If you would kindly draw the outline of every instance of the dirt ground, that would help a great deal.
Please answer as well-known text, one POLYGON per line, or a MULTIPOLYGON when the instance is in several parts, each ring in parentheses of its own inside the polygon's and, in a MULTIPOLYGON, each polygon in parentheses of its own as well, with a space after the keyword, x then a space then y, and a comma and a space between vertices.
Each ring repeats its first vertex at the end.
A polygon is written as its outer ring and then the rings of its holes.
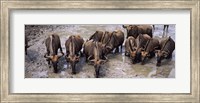
MULTIPOLYGON (((25 78, 95 78, 95 71, 94 66, 90 65, 85 62, 85 57, 81 57, 79 62, 76 66, 77 72, 75 75, 71 73, 72 71, 70 65, 66 63, 64 56, 60 58, 58 65, 59 73, 53 73, 53 67, 49 68, 46 59, 43 57, 46 52, 46 48, 44 42, 47 37, 52 34, 56 33, 60 36, 62 48, 65 54, 65 45, 64 47, 65 42, 70 35, 75 35, 80 34, 86 41, 96 30, 109 31, 113 31, 119 29, 123 31, 126 36, 126 30, 120 25, 25 25, 25 34, 28 38, 30 47, 28 49, 28 55, 25 56, 25 78)), ((153 58, 147 61, 146 65, 141 65, 140 63, 136 64, 132 64, 129 58, 124 55, 124 47, 123 52, 116 54, 109 54, 108 57, 109 61, 102 66, 100 70, 100 77, 103 78, 175 78, 175 52, 174 50, 172 59, 168 60, 163 60, 161 66, 159 67, 156 66, 156 58, 153 58)), ((160 41, 163 37, 163 25, 155 25, 155 30, 153 34, 154 38, 158 38, 160 41)), ((171 36, 175 42, 175 25, 169 25, 169 32, 164 36, 171 36)))

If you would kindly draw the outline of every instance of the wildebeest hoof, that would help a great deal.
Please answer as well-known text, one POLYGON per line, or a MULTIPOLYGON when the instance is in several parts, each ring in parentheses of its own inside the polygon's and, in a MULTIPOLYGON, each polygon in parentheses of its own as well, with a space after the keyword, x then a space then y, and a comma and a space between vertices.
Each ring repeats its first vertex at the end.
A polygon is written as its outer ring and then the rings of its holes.
POLYGON ((72 74, 76 74, 76 72, 72 72, 72 74))
POLYGON ((97 76, 96 74, 96 78, 99 78, 98 74, 97 76))
POLYGON ((56 70, 54 70, 54 73, 58 73, 58 71, 56 70))
POLYGON ((133 61, 132 60, 132 64, 135 64, 137 62, 133 61))
POLYGON ((161 66, 161 64, 159 63, 157 63, 156 66, 161 66))
POLYGON ((144 65, 144 62, 141 62, 141 65, 144 65))

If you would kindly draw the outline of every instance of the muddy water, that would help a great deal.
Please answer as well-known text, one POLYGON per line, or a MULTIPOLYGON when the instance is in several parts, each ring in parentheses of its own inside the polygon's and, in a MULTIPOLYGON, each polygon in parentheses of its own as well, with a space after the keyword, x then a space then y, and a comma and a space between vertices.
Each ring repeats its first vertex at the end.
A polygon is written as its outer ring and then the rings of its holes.
MULTIPOLYGON (((122 28, 122 25, 48 25, 44 26, 36 26, 38 27, 31 26, 27 26, 25 30, 26 34, 29 39, 29 43, 30 47, 28 49, 28 55, 25 56, 25 77, 28 78, 95 78, 95 70, 93 66, 85 62, 85 57, 81 57, 79 62, 76 66, 77 74, 71 74, 72 71, 70 65, 66 63, 64 57, 60 58, 58 65, 59 73, 53 73, 53 68, 48 66, 46 61, 43 56, 46 52, 44 41, 47 37, 49 35, 53 33, 60 35, 61 40, 61 44, 64 52, 65 52, 65 48, 64 44, 67 39, 69 35, 75 35, 80 34, 86 41, 96 30, 109 31, 113 31, 119 29, 123 31, 126 36, 126 30, 122 28)), ((175 78, 175 52, 174 50, 172 59, 168 60, 163 60, 161 68, 156 66, 156 58, 148 59, 145 65, 141 65, 140 63, 132 64, 129 57, 124 56, 124 47, 121 53, 114 54, 112 53, 108 55, 109 61, 102 66, 100 72, 100 77, 103 78, 175 78)), ((163 25, 155 25, 155 30, 153 34, 156 39, 157 37, 160 41, 163 37, 163 25)), ((168 33, 164 33, 165 35, 170 36, 175 40, 175 25, 170 25, 168 33)))

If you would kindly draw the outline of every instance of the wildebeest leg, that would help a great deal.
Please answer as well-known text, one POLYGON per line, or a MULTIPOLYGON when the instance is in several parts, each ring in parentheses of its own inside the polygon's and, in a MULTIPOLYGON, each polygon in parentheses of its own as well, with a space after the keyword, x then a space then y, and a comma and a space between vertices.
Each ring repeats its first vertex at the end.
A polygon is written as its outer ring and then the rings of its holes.
POLYGON ((85 55, 85 61, 88 62, 88 61, 87 58, 88 60, 88 55, 85 55))
POLYGON ((82 51, 80 51, 80 56, 83 57, 84 55, 82 51))
POLYGON ((122 49, 123 45, 121 45, 121 52, 122 54, 122 49))
POLYGON ((153 26, 153 30, 155 30, 155 25, 151 25, 153 26))
POLYGON ((162 38, 163 37, 165 37, 165 31, 166 25, 164 25, 163 32, 162 38))
MULTIPOLYGON (((47 60, 49 68, 51 68, 50 62, 51 62, 49 58, 45 59, 47 60)), ((50 53, 49 50, 45 55, 47 54, 49 57, 50 53)))
POLYGON ((155 54, 154 52, 150 52, 150 57, 148 58, 152 58, 156 55, 155 54))
POLYGON ((118 53, 119 51, 119 47, 116 47, 115 49, 115 53, 118 53))
POLYGON ((169 25, 166 25, 166 37, 168 34, 168 29, 169 25))
POLYGON ((60 47, 60 52, 63 53, 62 48, 60 43, 59 49, 60 47))

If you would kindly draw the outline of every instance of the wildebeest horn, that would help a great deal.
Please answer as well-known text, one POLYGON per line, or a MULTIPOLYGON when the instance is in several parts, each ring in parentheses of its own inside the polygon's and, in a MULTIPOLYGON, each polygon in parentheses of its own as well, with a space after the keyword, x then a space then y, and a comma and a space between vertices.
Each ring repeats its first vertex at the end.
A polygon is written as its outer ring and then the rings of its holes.
POLYGON ((45 58, 49 58, 52 59, 54 57, 52 56, 47 56, 47 54, 44 55, 45 58))
POLYGON ((92 56, 91 55, 87 58, 87 61, 88 59, 89 61, 92 56))
POLYGON ((163 50, 164 57, 166 57, 170 54, 168 52, 164 51, 163 50))
POLYGON ((104 55, 105 60, 108 60, 108 57, 104 55))
POLYGON ((89 64, 92 65, 94 64, 95 60, 93 59, 91 60, 89 60, 89 64))

